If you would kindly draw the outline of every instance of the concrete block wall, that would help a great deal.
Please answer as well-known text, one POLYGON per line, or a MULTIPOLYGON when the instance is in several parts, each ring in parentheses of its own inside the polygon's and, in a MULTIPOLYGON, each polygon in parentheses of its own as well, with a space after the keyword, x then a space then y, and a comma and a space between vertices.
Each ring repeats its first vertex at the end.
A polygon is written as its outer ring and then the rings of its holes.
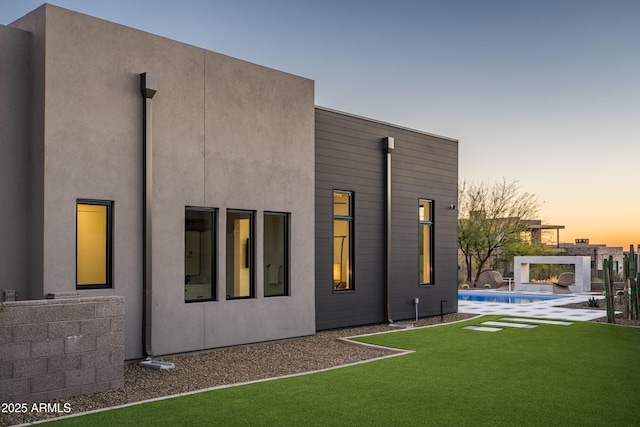
POLYGON ((0 316, 0 402, 40 402, 124 387, 124 344, 125 340, 124 319, 124 298, 119 296, 99 297, 76 297, 49 295, 53 299, 7 302, 0 316))

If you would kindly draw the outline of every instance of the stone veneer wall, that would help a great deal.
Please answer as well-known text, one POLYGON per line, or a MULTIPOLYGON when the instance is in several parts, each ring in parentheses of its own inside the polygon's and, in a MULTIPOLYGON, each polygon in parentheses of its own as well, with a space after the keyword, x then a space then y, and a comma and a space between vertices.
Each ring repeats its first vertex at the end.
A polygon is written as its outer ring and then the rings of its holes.
POLYGON ((603 278, 603 260, 612 256, 614 261, 618 262, 618 268, 616 272, 619 276, 619 280, 623 274, 623 269, 624 251, 622 247, 610 247, 595 245, 568 245, 563 247, 566 255, 575 256, 590 256, 593 260, 595 256, 595 265, 592 265, 592 274, 594 277, 603 278))
POLYGON ((49 295, 53 299, 6 302, 4 311, 0 312, 0 402, 40 402, 124 387, 124 343, 125 337, 124 324, 124 298, 116 296, 104 297, 80 297, 76 293, 49 295))

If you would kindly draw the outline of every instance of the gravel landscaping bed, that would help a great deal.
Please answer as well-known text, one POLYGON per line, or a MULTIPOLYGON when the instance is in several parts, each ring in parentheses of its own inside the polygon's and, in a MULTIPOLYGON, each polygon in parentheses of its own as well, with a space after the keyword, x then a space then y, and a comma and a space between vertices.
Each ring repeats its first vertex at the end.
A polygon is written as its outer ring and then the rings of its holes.
MULTIPOLYGON (((614 310, 621 312, 615 316, 615 324, 627 326, 631 326, 640 327, 640 319, 636 320, 631 320, 627 318, 623 317, 623 305, 620 301, 619 297, 614 298, 614 310)), ((607 322, 606 306, 604 300, 600 300, 598 306, 599 307, 589 307, 587 302, 570 304, 560 307, 566 308, 587 309, 594 310, 598 310, 602 311, 602 317, 597 319, 593 320, 594 322, 605 323, 607 322)))
MULTIPOLYGON (((392 350, 370 347, 347 343, 337 338, 394 330, 386 324, 373 325, 320 332, 312 336, 271 342, 246 345, 166 357, 158 357, 157 360, 174 362, 176 368, 168 370, 154 370, 141 368, 136 362, 125 365, 125 388, 70 398, 50 403, 70 404, 73 414, 213 387, 282 376, 323 369, 371 359, 391 354, 392 350)), ((0 414, 0 425, 4 426, 36 421, 55 417, 55 414, 37 413, 21 414, 0 414)), ((417 327, 463 320, 476 315, 453 313, 444 316, 443 320, 438 316, 420 319, 416 322, 407 322, 417 327)))

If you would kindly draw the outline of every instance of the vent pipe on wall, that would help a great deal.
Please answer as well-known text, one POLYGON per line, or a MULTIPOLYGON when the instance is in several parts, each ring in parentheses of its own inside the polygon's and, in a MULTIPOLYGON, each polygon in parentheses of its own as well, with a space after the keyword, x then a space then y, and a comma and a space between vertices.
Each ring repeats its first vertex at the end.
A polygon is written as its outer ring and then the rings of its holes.
POLYGON ((144 202, 143 209, 143 321, 143 328, 142 335, 144 352, 148 359, 153 357, 151 337, 152 312, 152 195, 152 161, 153 145, 152 130, 153 108, 152 99, 157 91, 157 76, 144 72, 140 76, 140 87, 143 98, 143 147, 144 152, 143 159, 143 198, 144 202))
POLYGON ((152 99, 157 91, 157 76, 144 72, 140 76, 140 88, 144 100, 143 109, 143 144, 144 148, 143 167, 143 198, 144 202, 143 209, 143 250, 144 254, 143 261, 143 328, 142 332, 143 346, 146 357, 145 361, 140 362, 141 367, 153 369, 172 369, 175 365, 171 362, 153 361, 152 338, 152 247, 152 204, 153 188, 152 184, 153 170, 153 147, 152 128, 153 120, 152 99))
POLYGON ((385 146, 384 150, 386 153, 386 211, 385 230, 386 232, 385 241, 386 246, 385 249, 385 314, 386 320, 389 324, 393 324, 391 313, 391 274, 392 266, 391 259, 392 251, 391 247, 392 237, 392 225, 391 221, 392 211, 392 188, 391 184, 392 172, 392 153, 394 149, 394 137, 384 137, 385 146))

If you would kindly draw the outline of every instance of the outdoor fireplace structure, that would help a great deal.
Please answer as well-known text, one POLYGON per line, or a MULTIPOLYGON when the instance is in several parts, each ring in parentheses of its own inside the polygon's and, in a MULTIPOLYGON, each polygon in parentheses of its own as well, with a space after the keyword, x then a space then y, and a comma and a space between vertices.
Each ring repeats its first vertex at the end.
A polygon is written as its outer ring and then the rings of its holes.
POLYGON ((574 293, 590 292, 591 288, 591 269, 590 264, 591 258, 587 256, 516 256, 514 259, 514 279, 516 291, 550 291, 550 285, 538 282, 536 283, 530 283, 530 264, 551 264, 574 265, 575 271, 575 281, 574 285, 570 285, 569 289, 574 293))

